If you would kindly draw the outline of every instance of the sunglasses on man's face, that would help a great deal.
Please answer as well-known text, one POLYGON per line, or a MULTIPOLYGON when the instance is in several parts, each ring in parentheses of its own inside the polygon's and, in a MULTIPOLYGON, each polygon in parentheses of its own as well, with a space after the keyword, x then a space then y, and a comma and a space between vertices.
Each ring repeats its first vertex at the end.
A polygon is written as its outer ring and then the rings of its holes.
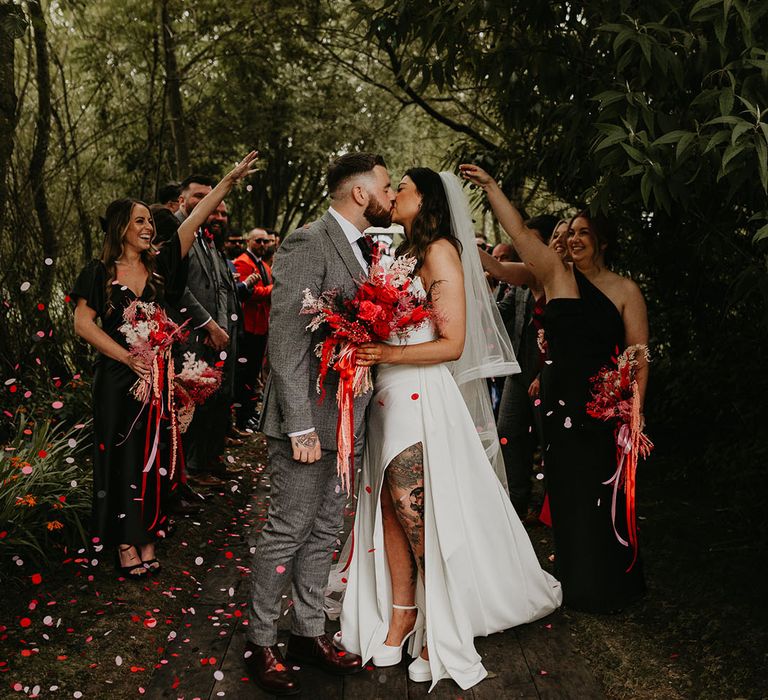
POLYGON ((252 240, 256 243, 263 244, 268 244, 272 242, 270 239, 266 239, 260 238, 262 239, 257 238, 252 240))

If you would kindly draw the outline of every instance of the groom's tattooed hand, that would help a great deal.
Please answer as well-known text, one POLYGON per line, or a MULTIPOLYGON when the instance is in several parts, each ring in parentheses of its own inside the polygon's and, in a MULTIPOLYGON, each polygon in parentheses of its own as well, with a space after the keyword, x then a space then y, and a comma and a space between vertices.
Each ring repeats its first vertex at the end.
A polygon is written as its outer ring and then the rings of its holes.
POLYGON ((310 449, 314 448, 318 442, 318 437, 316 433, 312 432, 307 434, 301 435, 296 437, 296 440, 299 445, 310 449))
POLYGON ((294 460, 304 463, 312 463, 320 459, 321 453, 321 448, 319 438, 316 431, 300 435, 291 437, 292 455, 294 460))

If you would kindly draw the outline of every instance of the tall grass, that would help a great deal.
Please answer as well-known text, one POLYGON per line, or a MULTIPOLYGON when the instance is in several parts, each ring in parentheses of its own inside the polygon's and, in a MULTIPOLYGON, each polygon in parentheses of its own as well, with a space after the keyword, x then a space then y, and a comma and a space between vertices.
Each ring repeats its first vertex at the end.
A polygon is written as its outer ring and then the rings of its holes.
POLYGON ((6 570, 13 559, 32 560, 44 564, 56 564, 64 547, 80 547, 87 543, 87 523, 91 507, 92 479, 88 448, 92 442, 90 421, 66 429, 46 421, 31 423, 23 414, 17 413, 17 434, 3 447, 0 456, 0 571, 6 570))

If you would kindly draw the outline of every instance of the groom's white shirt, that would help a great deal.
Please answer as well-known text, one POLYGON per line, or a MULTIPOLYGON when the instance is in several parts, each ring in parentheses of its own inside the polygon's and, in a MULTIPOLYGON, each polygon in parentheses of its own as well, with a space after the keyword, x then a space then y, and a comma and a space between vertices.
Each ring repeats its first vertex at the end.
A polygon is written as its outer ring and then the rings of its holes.
POLYGON ((362 250, 356 242, 365 235, 353 224, 331 207, 329 207, 329 212, 339 224, 351 246, 353 253, 360 264, 364 272, 368 274, 368 265, 363 256, 362 250))
MULTIPOLYGON (((367 275, 368 269, 368 265, 363 256, 361 248, 357 244, 357 240, 363 237, 363 233, 353 224, 331 207, 329 207, 329 212, 339 224, 349 243, 356 258, 367 275)), ((300 431, 288 433, 288 437, 296 437, 313 432, 315 427, 300 431)))

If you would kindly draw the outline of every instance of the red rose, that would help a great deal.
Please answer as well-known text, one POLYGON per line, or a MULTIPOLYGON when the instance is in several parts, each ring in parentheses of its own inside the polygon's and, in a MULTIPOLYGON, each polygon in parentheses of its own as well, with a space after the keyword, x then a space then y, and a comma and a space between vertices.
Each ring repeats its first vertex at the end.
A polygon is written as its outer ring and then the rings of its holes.
POLYGON ((364 321, 374 321, 382 316, 382 311, 377 305, 370 301, 361 301, 358 310, 358 318, 364 321))
POLYGON ((373 324, 373 331, 378 337, 378 338, 383 340, 388 338, 391 333, 390 325, 388 323, 380 321, 375 321, 373 324))

